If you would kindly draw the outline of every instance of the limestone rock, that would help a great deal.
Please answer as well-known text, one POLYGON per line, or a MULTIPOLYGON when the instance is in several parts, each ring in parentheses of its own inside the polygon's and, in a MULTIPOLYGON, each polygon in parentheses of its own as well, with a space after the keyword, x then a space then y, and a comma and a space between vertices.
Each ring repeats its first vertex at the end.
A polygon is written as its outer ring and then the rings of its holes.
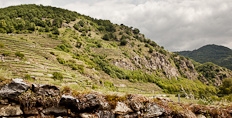
POLYGON ((165 113, 165 110, 154 103, 149 103, 146 105, 145 112, 144 117, 150 118, 155 117, 156 117, 160 116, 165 113))
POLYGON ((132 101, 130 104, 131 109, 137 112, 141 110, 142 108, 143 110, 143 106, 142 103, 136 101, 132 101))
POLYGON ((132 112, 132 111, 125 103, 121 102, 117 102, 117 104, 115 110, 114 109, 115 114, 122 114, 120 115, 126 114, 130 112, 132 112))
POLYGON ((22 110, 21 110, 19 105, 13 106, 10 105, 6 106, 0 107, 0 115, 1 117, 10 116, 19 116, 23 114, 22 110))

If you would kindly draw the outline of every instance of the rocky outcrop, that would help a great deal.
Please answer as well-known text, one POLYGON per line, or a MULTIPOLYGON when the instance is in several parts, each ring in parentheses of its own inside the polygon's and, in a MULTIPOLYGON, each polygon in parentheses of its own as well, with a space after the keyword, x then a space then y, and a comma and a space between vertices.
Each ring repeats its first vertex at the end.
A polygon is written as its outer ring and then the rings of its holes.
POLYGON ((198 78, 199 76, 199 75, 191 61, 186 59, 187 58, 182 58, 179 56, 178 56, 174 58, 174 61, 178 69, 181 74, 181 76, 185 77, 189 79, 194 80, 198 78))
POLYGON ((16 79, 11 82, 7 84, 0 89, 0 117, 31 117, 29 118, 45 117, 50 118, 57 117, 90 118, 143 118, 166 117, 196 118, 199 117, 221 117, 221 116, 229 118, 232 117, 231 114, 232 109, 230 108, 206 107, 207 106, 193 105, 187 106, 179 103, 175 103, 170 100, 161 99, 153 98, 152 99, 137 95, 131 95, 131 94, 124 96, 110 96, 104 95, 97 93, 92 93, 80 94, 76 96, 61 94, 60 90, 56 86, 48 85, 37 85, 33 84, 31 85, 24 82, 20 79, 16 79), (11 100, 13 96, 14 100, 11 100), (11 86, 14 85, 14 87, 11 86))
POLYGON ((168 78, 174 77, 178 77, 179 75, 178 69, 177 69, 174 64, 173 66, 171 63, 164 54, 161 54, 156 52, 154 53, 153 53, 151 57, 149 58, 151 59, 144 58, 146 57, 141 57, 137 55, 132 58, 132 60, 136 66, 137 67, 141 69, 144 69, 150 71, 150 72, 159 71, 161 70, 164 75, 168 78))

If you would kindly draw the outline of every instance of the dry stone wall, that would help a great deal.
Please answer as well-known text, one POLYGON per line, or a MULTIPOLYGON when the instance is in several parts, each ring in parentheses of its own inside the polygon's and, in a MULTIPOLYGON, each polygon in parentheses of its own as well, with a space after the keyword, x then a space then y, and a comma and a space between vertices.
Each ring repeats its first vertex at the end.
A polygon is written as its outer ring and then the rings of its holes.
POLYGON ((173 117, 184 118, 210 117, 225 117, 230 118, 231 116, 232 110, 228 108, 226 109, 196 105, 191 105, 187 106, 182 104, 176 103, 166 99, 160 98, 152 99, 137 95, 132 95, 130 94, 122 97, 118 96, 110 95, 104 95, 97 93, 92 93, 80 94, 75 97, 70 94, 62 94, 58 87, 50 85, 42 85, 30 84, 26 83, 21 79, 15 79, 1 87, 0 92, 0 117, 29 118, 82 118, 152 118, 156 117, 163 118, 169 118, 173 117))

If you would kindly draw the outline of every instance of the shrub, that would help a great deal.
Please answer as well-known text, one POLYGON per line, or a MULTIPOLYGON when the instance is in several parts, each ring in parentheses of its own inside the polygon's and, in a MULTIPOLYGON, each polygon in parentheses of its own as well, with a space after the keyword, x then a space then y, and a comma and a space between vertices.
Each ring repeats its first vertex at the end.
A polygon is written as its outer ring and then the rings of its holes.
POLYGON ((55 49, 66 52, 70 52, 69 47, 66 45, 62 44, 58 46, 55 48, 55 49))
POLYGON ((24 76, 24 79, 28 80, 32 80, 33 78, 32 79, 31 75, 27 74, 24 76))
POLYGON ((74 47, 81 48, 82 44, 82 42, 76 42, 76 46, 74 47))
POLYGON ((53 77, 51 77, 55 80, 63 80, 63 74, 59 72, 53 72, 53 75, 52 73, 53 77))
POLYGON ((20 57, 22 60, 24 58, 24 54, 20 52, 16 51, 18 52, 15 52, 15 56, 20 57))
POLYGON ((106 34, 101 38, 104 40, 109 41, 110 40, 110 36, 107 34, 106 34))
POLYGON ((58 57, 57 60, 60 64, 65 64, 67 62, 62 58, 58 57))
POLYGON ((71 92, 71 88, 68 86, 64 86, 62 89, 62 93, 70 93, 71 92))
POLYGON ((222 83, 222 84, 219 89, 220 89, 220 92, 219 93, 224 95, 228 94, 232 94, 232 78, 226 78, 228 79, 224 79, 222 83))
POLYGON ((124 46, 129 42, 125 39, 122 39, 120 42, 120 46, 124 46))
POLYGON ((1 54, 4 56, 9 56, 10 54, 10 52, 6 51, 1 54))
POLYGON ((151 48, 150 47, 148 52, 150 53, 153 53, 153 49, 151 48))
POLYGON ((106 101, 110 104, 111 108, 115 109, 114 108, 116 107, 118 101, 119 102, 123 102, 127 100, 127 96, 123 96, 113 95, 106 95, 105 98, 106 101))
POLYGON ((134 34, 139 34, 140 33, 139 29, 135 28, 133 31, 134 34))

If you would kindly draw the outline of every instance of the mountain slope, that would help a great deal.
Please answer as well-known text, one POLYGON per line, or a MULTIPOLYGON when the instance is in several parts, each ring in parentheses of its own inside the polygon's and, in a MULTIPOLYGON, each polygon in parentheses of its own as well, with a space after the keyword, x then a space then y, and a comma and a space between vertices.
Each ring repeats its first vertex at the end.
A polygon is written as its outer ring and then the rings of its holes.
POLYGON ((177 52, 178 53, 181 55, 188 57, 198 62, 203 63, 208 62, 212 62, 216 64, 227 68, 231 70, 232 70, 232 63, 231 65, 232 59, 232 50, 228 48, 223 46, 213 45, 207 45, 195 50, 191 51, 187 51, 177 52))
POLYGON ((209 69, 209 73, 214 73, 216 76, 209 76, 203 73, 204 69, 209 65, 203 65, 192 61, 174 53, 168 52, 151 40, 146 38, 140 33, 139 29, 130 27, 123 25, 113 24, 108 20, 100 20, 96 19, 63 9, 48 6, 28 5, 21 5, 1 9, 0 12, 0 44, 1 60, 0 65, 5 75, 0 75, 0 79, 19 77, 40 83, 47 83, 70 87, 74 89, 83 90, 93 89, 99 91, 133 92, 138 93, 152 93, 152 91, 160 92, 162 89, 164 92, 175 93, 183 89, 199 97, 203 94, 216 94, 216 89, 213 85, 219 86, 223 78, 227 78, 232 76, 232 71, 212 64, 213 70, 209 69), (223 72, 223 76, 218 76, 223 72), (198 67, 203 69, 197 69, 198 67), (7 73, 8 77, 5 76, 7 73))

